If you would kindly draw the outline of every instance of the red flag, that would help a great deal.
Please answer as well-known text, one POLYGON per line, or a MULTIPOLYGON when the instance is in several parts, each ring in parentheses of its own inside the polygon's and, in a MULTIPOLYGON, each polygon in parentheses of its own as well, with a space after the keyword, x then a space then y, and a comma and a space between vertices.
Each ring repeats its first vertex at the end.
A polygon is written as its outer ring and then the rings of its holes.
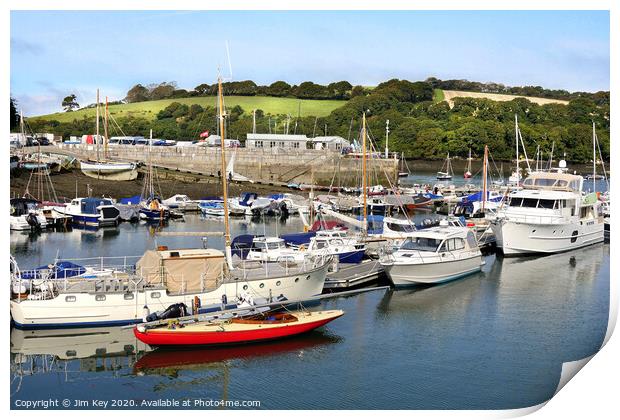
POLYGON ((208 137, 209 135, 209 131, 207 130, 200 134, 200 137, 208 137))

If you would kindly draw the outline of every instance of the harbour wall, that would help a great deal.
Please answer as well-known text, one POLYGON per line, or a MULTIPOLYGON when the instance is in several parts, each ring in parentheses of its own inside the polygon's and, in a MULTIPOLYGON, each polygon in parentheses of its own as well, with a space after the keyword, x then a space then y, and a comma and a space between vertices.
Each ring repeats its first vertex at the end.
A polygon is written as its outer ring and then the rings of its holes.
MULTIPOLYGON (((227 163, 234 158, 234 172, 258 182, 284 184, 290 183, 343 186, 353 187, 361 185, 362 158, 353 156, 343 155, 338 152, 326 150, 305 150, 275 149, 267 150, 238 148, 226 150, 227 163)), ((191 173, 216 177, 221 169, 221 150, 217 147, 187 147, 166 146, 151 147, 150 156, 148 146, 109 145, 107 155, 109 160, 151 163, 155 166, 166 169, 170 172, 191 173)), ((373 157, 367 159, 368 185, 380 184, 389 185, 388 179, 394 184, 398 174, 398 160, 393 158, 387 159, 373 157)), ((97 149, 95 145, 73 144, 61 144, 61 145, 41 147, 41 151, 65 154, 81 159, 97 160, 97 149)), ((99 154, 103 156, 102 149, 99 154)))

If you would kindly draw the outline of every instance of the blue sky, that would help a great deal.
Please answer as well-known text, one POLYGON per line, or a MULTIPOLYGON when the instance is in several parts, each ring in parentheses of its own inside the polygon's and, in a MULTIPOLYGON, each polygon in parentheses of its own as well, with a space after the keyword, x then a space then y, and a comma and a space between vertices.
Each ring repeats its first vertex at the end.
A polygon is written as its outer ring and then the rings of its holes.
POLYGON ((138 11, 134 12, 12 11, 11 16, 11 94, 18 100, 26 116, 62 110, 59 103, 66 94, 76 93, 81 104, 94 102, 96 87, 112 99, 122 99, 129 88, 137 83, 176 81, 180 87, 190 89, 203 82, 214 83, 219 65, 228 74, 225 41, 229 43, 233 80, 251 79, 262 85, 281 79, 293 84, 308 80, 320 83, 347 80, 354 84, 373 85, 394 77, 420 81, 428 76, 498 82, 510 85, 540 85, 544 87, 586 91, 609 90, 609 13, 605 11, 513 11, 495 12, 473 11, 340 11, 281 12, 207 11, 138 11))

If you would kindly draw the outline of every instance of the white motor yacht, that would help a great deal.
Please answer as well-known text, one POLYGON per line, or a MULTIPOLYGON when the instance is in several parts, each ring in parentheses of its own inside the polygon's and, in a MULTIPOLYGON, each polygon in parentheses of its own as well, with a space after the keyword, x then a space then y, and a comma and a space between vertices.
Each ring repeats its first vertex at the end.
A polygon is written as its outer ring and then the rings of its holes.
POLYGON ((439 226, 413 232, 395 251, 386 250, 380 258, 380 263, 384 268, 390 280, 395 287, 411 286, 423 284, 433 284, 445 282, 457 279, 479 271, 483 264, 482 255, 472 231, 465 227, 439 226))
POLYGON ((541 253, 545 254, 561 252, 604 241, 604 223, 596 193, 582 194, 583 180, 581 176, 558 172, 533 172, 523 182, 522 189, 509 194, 506 204, 499 207, 491 218, 491 227, 496 237, 497 247, 506 255, 512 255, 541 253))

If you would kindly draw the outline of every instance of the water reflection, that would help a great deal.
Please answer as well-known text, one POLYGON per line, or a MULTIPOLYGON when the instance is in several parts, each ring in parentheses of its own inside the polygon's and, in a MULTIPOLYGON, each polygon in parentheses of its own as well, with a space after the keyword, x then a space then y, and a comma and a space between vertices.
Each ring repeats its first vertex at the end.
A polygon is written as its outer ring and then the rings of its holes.
POLYGON ((316 347, 336 344, 341 341, 340 337, 321 331, 316 331, 288 339, 262 343, 237 346, 190 349, 157 349, 142 356, 135 364, 133 368, 135 373, 139 375, 161 375, 178 377, 181 370, 203 370, 233 362, 241 362, 255 363, 254 359, 274 357, 303 357, 304 353, 316 347))

